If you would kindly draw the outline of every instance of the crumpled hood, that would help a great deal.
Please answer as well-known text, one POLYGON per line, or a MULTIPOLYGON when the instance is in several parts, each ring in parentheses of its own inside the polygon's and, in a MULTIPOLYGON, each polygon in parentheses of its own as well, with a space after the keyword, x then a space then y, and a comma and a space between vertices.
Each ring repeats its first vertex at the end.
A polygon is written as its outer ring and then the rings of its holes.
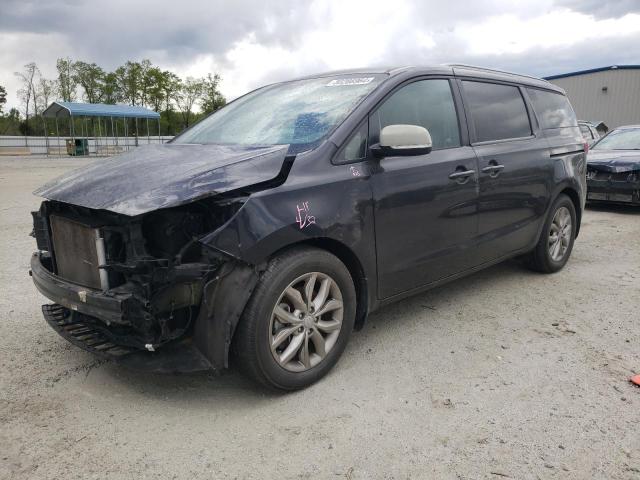
POLYGON ((209 196, 249 186, 276 178, 282 169, 288 146, 248 147, 240 146, 167 144, 144 146, 114 157, 96 160, 90 165, 65 174, 37 189, 34 194, 49 199, 90 208, 107 210, 131 216, 137 215, 158 209, 176 206, 209 196))
POLYGON ((587 163, 590 168, 601 171, 619 173, 634 171, 640 171, 640 151, 608 150, 596 150, 589 151, 587 158, 587 163))

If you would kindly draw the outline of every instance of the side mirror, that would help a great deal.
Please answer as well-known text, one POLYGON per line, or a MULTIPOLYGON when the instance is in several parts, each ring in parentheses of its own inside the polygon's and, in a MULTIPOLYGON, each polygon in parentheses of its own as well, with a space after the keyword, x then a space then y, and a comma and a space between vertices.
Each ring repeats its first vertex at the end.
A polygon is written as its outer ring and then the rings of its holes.
POLYGON ((427 129, 422 126, 398 124, 384 127, 381 131, 379 144, 370 146, 375 155, 379 157, 392 156, 411 156, 422 155, 430 153, 432 149, 432 142, 431 137, 427 129))

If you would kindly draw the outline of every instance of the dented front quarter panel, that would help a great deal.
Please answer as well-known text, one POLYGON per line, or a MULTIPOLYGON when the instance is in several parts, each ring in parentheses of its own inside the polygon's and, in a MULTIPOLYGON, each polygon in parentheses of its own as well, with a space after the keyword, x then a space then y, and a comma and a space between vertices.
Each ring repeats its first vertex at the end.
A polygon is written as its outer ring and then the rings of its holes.
POLYGON ((249 264, 256 265, 264 262, 281 249, 305 242, 309 243, 327 241, 343 246, 354 254, 364 274, 368 291, 376 291, 374 228, 372 195, 368 180, 370 174, 368 165, 364 162, 345 165, 331 165, 328 160, 336 150, 332 143, 327 142, 317 150, 298 155, 294 162, 287 180, 283 185, 252 194, 237 214, 224 225, 199 240, 204 244, 249 264))

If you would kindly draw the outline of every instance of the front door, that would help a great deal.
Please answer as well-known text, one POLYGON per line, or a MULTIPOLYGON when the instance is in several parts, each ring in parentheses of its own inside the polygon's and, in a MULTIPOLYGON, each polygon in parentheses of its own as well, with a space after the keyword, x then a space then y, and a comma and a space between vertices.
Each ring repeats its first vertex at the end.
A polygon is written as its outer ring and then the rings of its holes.
POLYGON ((451 84, 448 79, 429 79, 412 82, 395 91, 369 118, 369 135, 371 143, 377 143, 382 127, 394 124, 411 124, 426 127, 432 136, 433 150, 427 155, 388 157, 378 160, 371 179, 374 201, 379 297, 383 299, 427 284, 462 271, 473 265, 473 246, 477 232, 476 204, 478 195, 477 186, 477 162, 475 153, 470 146, 462 146, 459 124, 451 84))

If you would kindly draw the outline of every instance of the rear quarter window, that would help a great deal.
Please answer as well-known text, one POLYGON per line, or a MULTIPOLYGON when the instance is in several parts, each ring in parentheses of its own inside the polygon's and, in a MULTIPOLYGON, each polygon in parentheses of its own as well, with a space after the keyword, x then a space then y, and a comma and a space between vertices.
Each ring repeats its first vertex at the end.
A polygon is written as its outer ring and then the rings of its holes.
POLYGON ((578 126, 577 119, 572 107, 567 97, 561 94, 532 88, 527 88, 527 92, 531 101, 542 128, 546 129, 578 126))

